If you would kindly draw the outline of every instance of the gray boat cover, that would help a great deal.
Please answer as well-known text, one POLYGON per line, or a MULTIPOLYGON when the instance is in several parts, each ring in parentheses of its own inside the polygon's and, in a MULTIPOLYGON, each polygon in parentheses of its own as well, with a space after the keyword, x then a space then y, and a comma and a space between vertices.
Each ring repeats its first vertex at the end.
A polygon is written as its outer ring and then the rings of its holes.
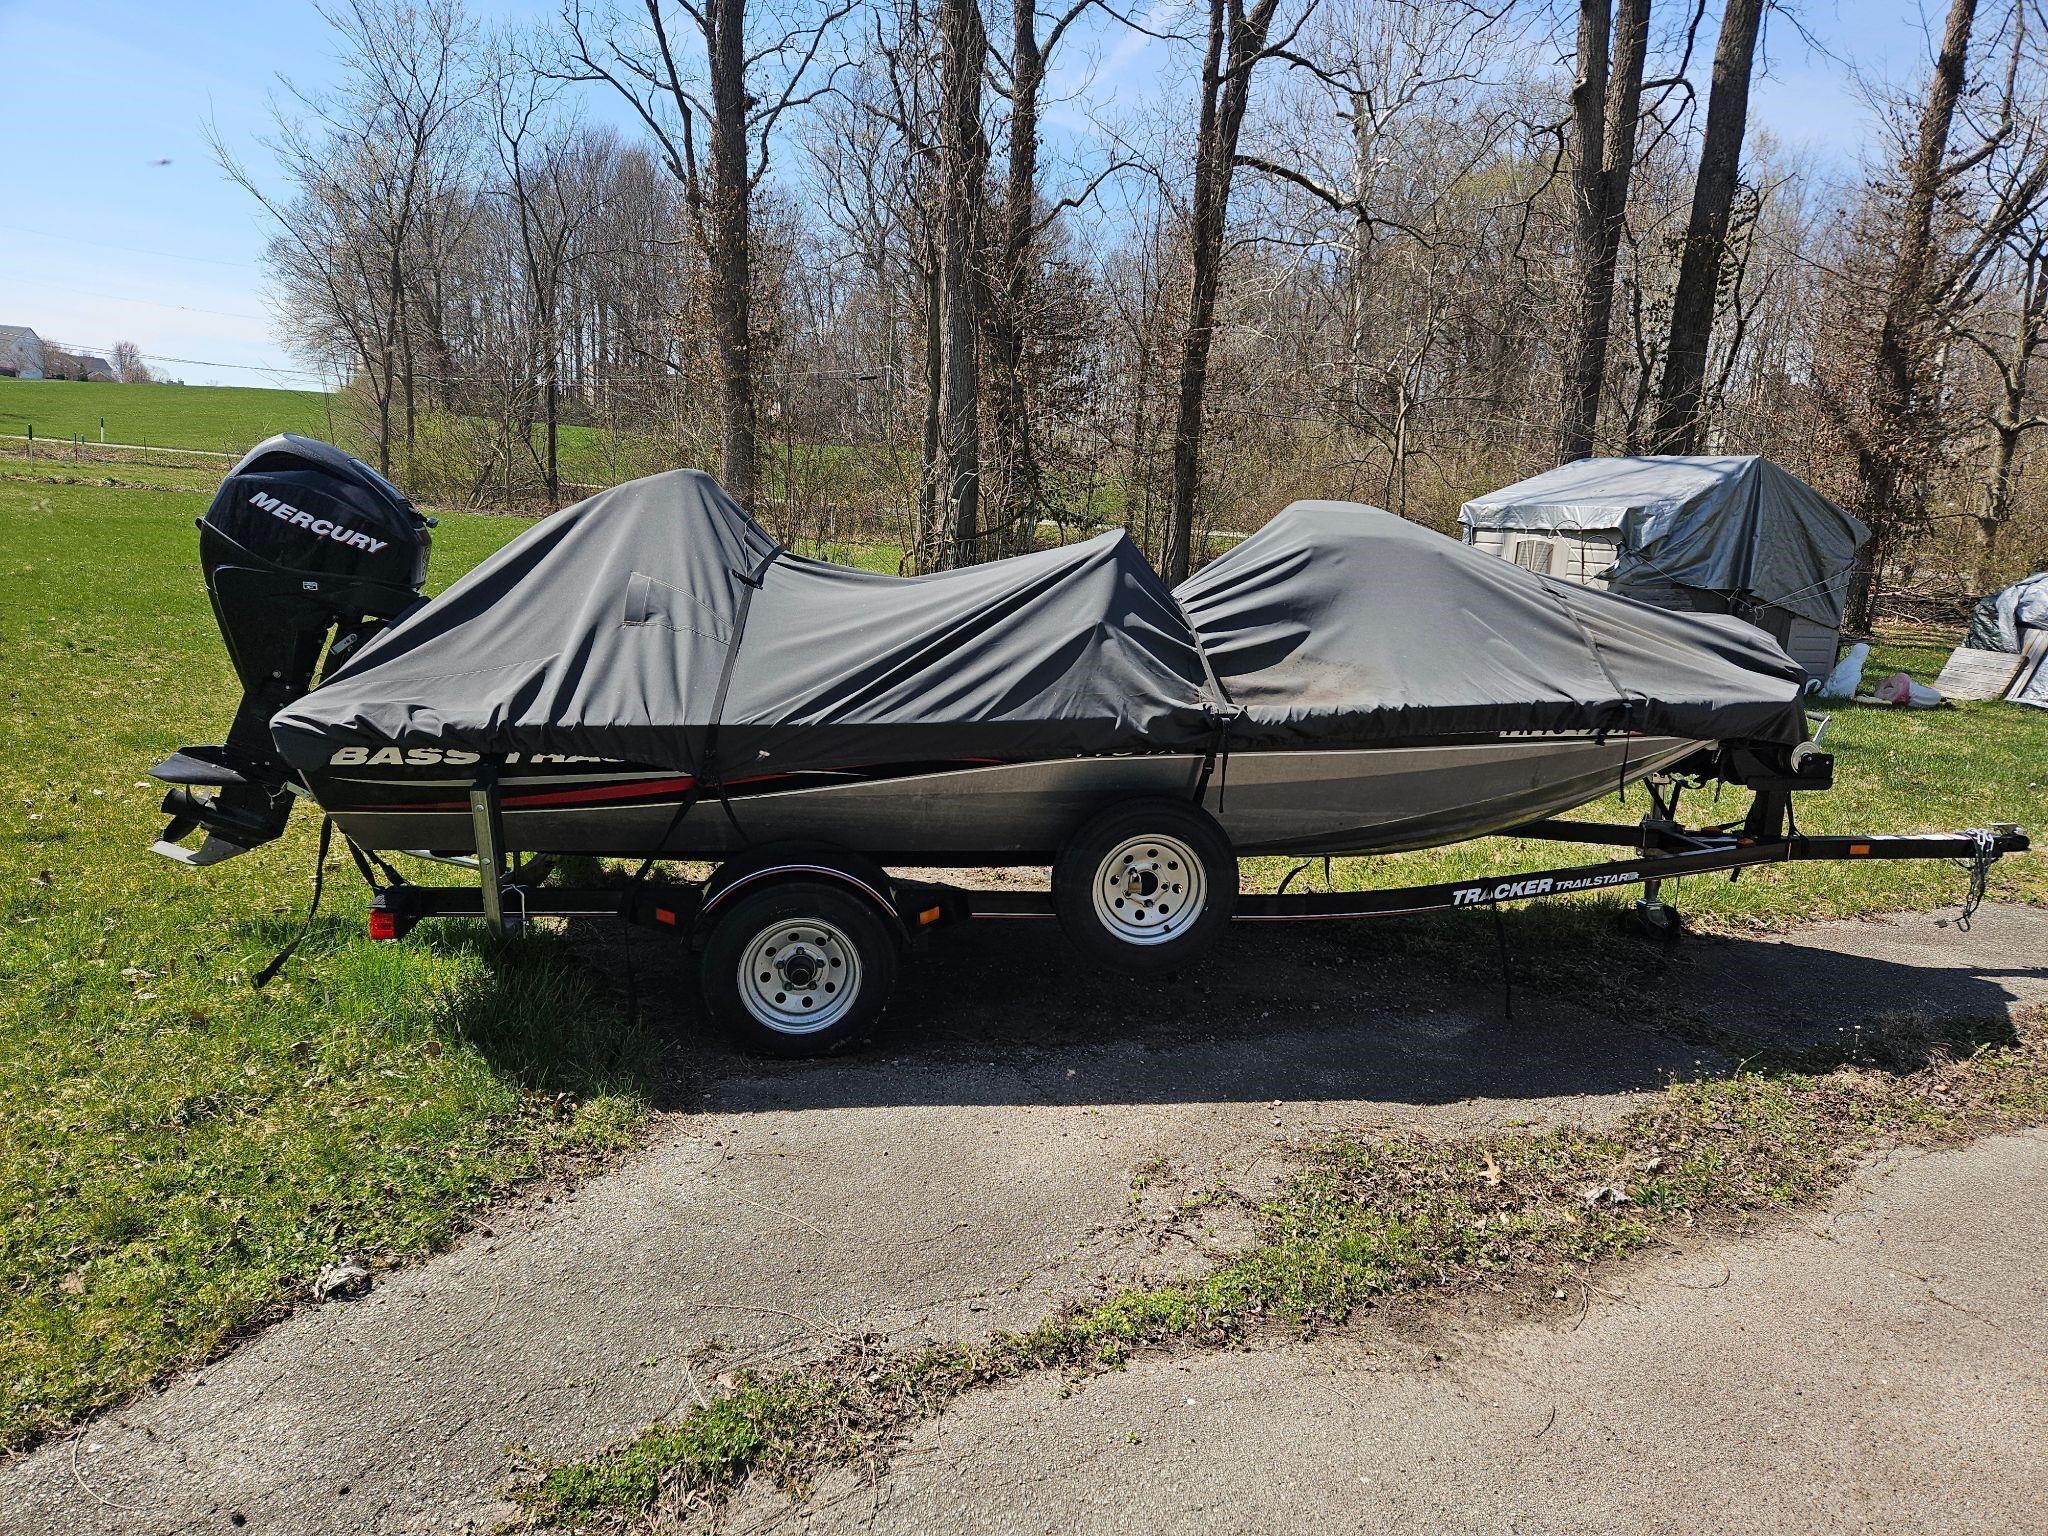
POLYGON ((1200 743, 1208 734, 1202 660, 1165 586, 1123 534, 942 574, 898 579, 788 554, 706 474, 679 470, 608 489, 543 521, 369 643, 344 669, 272 718, 273 734, 286 761, 304 771, 323 766, 337 747, 431 744, 490 754, 569 754, 702 773, 714 747, 719 777, 845 765, 983 756, 1016 760, 1200 743))
POLYGON ((1619 554, 1608 579, 1614 588, 1668 584, 1718 594, 1755 607, 1779 607, 1831 628, 1839 628, 1851 564, 1870 534, 1861 522, 1802 481, 1764 458, 1639 456, 1581 459, 1465 503, 1458 520, 1468 528, 1566 532, 1619 532, 1619 554))
POLYGON ((1231 745, 1339 745, 1454 732, 1629 728, 1712 739, 1800 740, 1799 670, 1761 633, 1547 580, 1371 508, 1302 502, 1172 593, 1123 534, 924 578, 892 578, 801 558, 783 550, 706 475, 678 471, 608 490, 544 521, 379 635, 332 677, 272 719, 281 754, 299 771, 319 771, 338 748, 425 748, 606 758, 724 780, 801 769, 969 759, 1008 761, 1118 752, 1207 750, 1226 728, 1231 745))
POLYGON ((1539 576, 1378 509, 1329 500, 1291 504, 1268 525, 1175 590, 1228 697, 1245 712, 1230 731, 1233 746, 1272 748, 1363 745, 1393 739, 1514 730, 1628 730, 1685 737, 1795 742, 1805 739, 1801 669, 1762 631, 1732 618, 1671 612, 1606 592, 1539 576))

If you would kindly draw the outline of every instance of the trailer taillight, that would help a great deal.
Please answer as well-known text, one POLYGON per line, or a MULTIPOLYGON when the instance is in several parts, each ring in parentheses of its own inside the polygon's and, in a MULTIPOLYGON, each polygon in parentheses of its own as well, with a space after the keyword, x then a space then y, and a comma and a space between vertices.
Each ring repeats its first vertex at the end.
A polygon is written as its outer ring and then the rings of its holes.
POLYGON ((394 941, 400 937, 396 914, 390 911, 372 909, 368 915, 368 936, 373 941, 394 941))

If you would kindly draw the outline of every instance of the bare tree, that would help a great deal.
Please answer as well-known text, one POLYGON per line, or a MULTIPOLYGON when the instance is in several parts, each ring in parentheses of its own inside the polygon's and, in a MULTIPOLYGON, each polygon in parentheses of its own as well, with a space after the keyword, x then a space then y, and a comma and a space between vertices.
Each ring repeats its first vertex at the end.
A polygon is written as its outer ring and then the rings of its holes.
POLYGON ((1846 423, 1854 458, 1854 500, 1875 534, 1852 574, 1846 622, 1867 628, 1873 614, 1882 562, 1925 519, 1928 477, 1944 443, 1942 368, 1947 346, 2006 243, 2040 206, 2048 184, 2048 109, 2038 0, 2012 0, 1994 45, 1999 62, 1995 88, 1970 95, 1970 63, 1978 0, 1951 0, 1933 70, 1901 152, 1889 264, 1870 366, 1863 370, 1863 397, 1846 410, 1837 395, 1838 419, 1846 423), (1966 132, 1962 148, 1954 144, 1958 122, 1966 132))
POLYGON ((133 341, 121 340, 113 345, 108 357, 120 383, 146 383, 151 381, 151 374, 143 359, 143 355, 139 347, 133 341))
POLYGON ((2048 425, 2048 419, 2034 403, 2031 389, 2033 364, 2048 338, 2048 226, 2036 218, 2011 242, 2006 253, 2004 302, 1994 308, 2006 323, 1998 327, 1981 320, 1962 329, 1964 337, 1981 351, 1997 382, 1984 422, 1991 434, 1991 455, 1984 482, 1982 506, 1974 518, 1979 542, 1973 587, 1986 592, 1998 582, 2002 537, 2012 518, 2020 452, 2026 437, 2048 425))
POLYGON ((769 168, 771 142, 786 113, 827 90, 831 71, 819 59, 833 28, 852 10, 852 0, 835 3, 821 13, 770 20, 776 35, 750 49, 746 0, 645 0, 637 9, 618 5, 590 14, 578 0, 567 0, 562 19, 568 43, 562 78, 608 85, 628 103, 658 145, 665 167, 683 188, 691 229, 703 258, 718 361, 721 428, 720 475, 728 491, 745 506, 757 499, 758 409, 754 359, 753 193, 769 168), (682 28, 696 35, 701 55, 686 68, 671 37, 682 28), (698 141, 700 121, 708 142, 700 160, 698 141))
POLYGON ((1333 404, 1345 430, 1374 440, 1387 459, 1379 493, 1390 509, 1403 510, 1421 383, 1452 331, 1446 323, 1458 302, 1454 272, 1468 260, 1475 233, 1468 221, 1482 204, 1500 209, 1524 194, 1518 183, 1496 176, 1497 196, 1474 198, 1484 170, 1498 159, 1516 118, 1506 104, 1476 102, 1501 61, 1507 0, 1339 0, 1324 4, 1286 57, 1292 80, 1308 82, 1259 133, 1268 150, 1239 155, 1239 163, 1309 200, 1295 236, 1306 249, 1329 251, 1343 304, 1333 404))
POLYGON ((1100 173, 1080 192, 1044 208, 1039 179, 1041 105, 1049 69, 1061 41, 1097 0, 1076 0, 1052 16, 1042 35, 1038 0, 1012 0, 1006 86, 1000 87, 1009 104, 1004 188, 999 220, 989 244, 988 302, 983 322, 989 379, 989 444, 995 490, 1000 502, 992 531, 999 549, 1026 548, 1041 511, 1041 474, 1034 445, 1027 356, 1033 343, 1033 293, 1041 236, 1053 218, 1084 201, 1103 180, 1100 173))
MULTIPOLYGON (((513 212, 526 310, 527 357, 537 373, 543 431, 541 467, 549 509, 561 505, 559 445, 563 343, 560 311, 579 236, 599 212, 605 182, 579 159, 575 124, 555 114, 557 83, 527 65, 516 46, 501 47, 490 85, 490 101, 506 196, 513 212)), ((530 452, 531 433, 523 434, 530 452)))
POLYGON ((1653 437, 1656 452, 1697 453, 1703 430, 1702 398, 1715 311, 1727 259, 1729 230, 1747 124, 1750 83, 1765 0, 1727 0, 1712 68, 1712 82, 1692 201, 1672 306, 1653 437))
POLYGON ((978 268, 988 151, 981 115, 981 90, 989 52, 978 0, 939 0, 937 13, 941 47, 941 70, 937 159, 940 205, 940 445, 944 518, 951 545, 943 564, 974 560, 979 554, 981 273, 978 268))
POLYGON ((1162 564, 1169 583, 1183 580, 1190 568, 1195 506, 1199 490, 1204 407, 1224 253, 1230 193, 1238 156, 1238 146, 1256 66, 1292 41, 1292 33, 1275 45, 1270 35, 1279 0, 1208 0, 1206 33, 1200 78, 1189 226, 1189 302, 1180 351, 1170 502, 1162 564))
POLYGON ((420 233, 441 187, 458 182, 467 139, 465 122, 479 90, 474 68, 475 28, 458 0, 352 0, 322 13, 339 39, 340 83, 329 93, 307 94, 286 85, 292 103, 275 106, 276 134, 264 141, 279 163, 291 192, 285 199, 266 191, 215 128, 208 127, 211 148, 228 176, 257 199, 280 230, 270 250, 291 298, 316 310, 313 344, 326 350, 341 340, 368 380, 376 404, 378 468, 391 472, 392 410, 402 399, 407 457, 415 447, 417 427, 417 335, 421 292, 420 233))
POLYGON ((1576 76, 1572 94, 1574 154, 1573 201, 1576 216, 1578 293, 1577 312, 1557 442, 1557 459, 1567 462, 1588 456, 1594 447, 1611 330, 1616 268, 1636 150, 1650 18, 1650 0, 1619 0, 1610 19, 1608 0, 1580 0, 1576 76))

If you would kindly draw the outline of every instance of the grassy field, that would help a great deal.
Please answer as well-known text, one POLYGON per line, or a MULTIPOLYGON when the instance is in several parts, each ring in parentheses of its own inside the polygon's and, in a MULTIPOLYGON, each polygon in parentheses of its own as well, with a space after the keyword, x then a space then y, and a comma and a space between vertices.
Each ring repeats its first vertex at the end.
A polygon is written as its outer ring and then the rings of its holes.
MULTIPOLYGON (((180 869, 145 853, 162 820, 143 770, 182 742, 218 740, 236 692, 196 572, 193 526, 210 484, 161 466, 85 466, 121 484, 55 483, 53 466, 0 461, 0 741, 13 777, 0 808, 0 1316, 0 1448, 24 1444, 196 1357, 296 1294, 336 1255, 400 1258, 435 1247, 489 1194, 561 1157, 622 1144, 639 1116, 652 1049, 557 940, 494 944, 473 927, 435 926, 400 946, 361 939, 359 903, 340 869, 333 908, 276 985, 254 994, 246 980, 298 926, 317 828, 303 815, 285 840, 211 874, 180 869)), ((1801 820, 1817 830, 1938 828, 2002 819, 2048 827, 2048 714, 1980 704, 1922 715, 1848 706, 1830 729, 1842 787, 1806 803, 1801 820)), ((1953 902, 1962 877, 1947 865, 1875 865, 1752 870, 1739 885, 1701 879, 1676 899, 1714 922, 1753 923, 1953 902)), ((1337 865, 1341 881, 1404 882, 1555 858, 1555 849, 1495 844, 1337 865)), ((522 518, 450 515, 435 534, 434 581, 444 584, 528 525, 522 518)), ((1992 894, 2048 902, 2048 859, 2007 860, 1992 894)), ((1923 640, 1880 661, 1930 676, 1947 647, 1923 640)), ((1471 927, 1416 923, 1395 943, 1468 945, 1471 927)), ((893 570, 895 550, 836 548, 813 552, 893 570)))
POLYGON ((290 431, 320 437, 330 436, 325 396, 318 392, 252 388, 154 384, 131 385, 0 378, 0 434, 25 435, 32 425, 37 438, 69 440, 75 433, 98 442, 103 423, 107 442, 237 453, 276 433, 290 431))
MULTIPOLYGON (((561 1154, 622 1144, 638 1117, 648 1047, 564 946, 546 939, 498 947, 474 930, 450 927, 399 947, 362 939, 360 900, 338 899, 278 982, 259 995, 247 980, 296 928, 307 897, 316 825, 304 815, 288 837, 226 869, 195 876, 145 852, 162 821, 143 770, 180 743, 218 740, 236 692, 197 574, 192 523, 206 503, 199 494, 0 482, 0 737, 11 779, 0 813, 0 1384, 0 1449, 22 1444, 196 1356, 297 1291, 336 1255, 406 1256, 443 1242, 467 1208, 561 1154)), ((446 581, 527 525, 514 519, 449 518, 436 533, 436 575, 446 581)))

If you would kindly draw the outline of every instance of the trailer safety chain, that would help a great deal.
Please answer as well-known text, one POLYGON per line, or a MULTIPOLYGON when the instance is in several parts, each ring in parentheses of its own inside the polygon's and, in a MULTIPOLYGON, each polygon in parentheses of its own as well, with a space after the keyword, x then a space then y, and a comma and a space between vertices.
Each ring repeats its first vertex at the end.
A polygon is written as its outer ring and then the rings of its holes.
POLYGON ((1966 860, 1957 862, 1968 871, 1968 887, 1956 924, 1958 931, 1967 933, 1971 929, 1973 917, 1986 896, 1990 871, 1998 856, 1996 834, 1985 828, 1968 828, 1964 834, 1974 843, 1974 853, 1966 860))

